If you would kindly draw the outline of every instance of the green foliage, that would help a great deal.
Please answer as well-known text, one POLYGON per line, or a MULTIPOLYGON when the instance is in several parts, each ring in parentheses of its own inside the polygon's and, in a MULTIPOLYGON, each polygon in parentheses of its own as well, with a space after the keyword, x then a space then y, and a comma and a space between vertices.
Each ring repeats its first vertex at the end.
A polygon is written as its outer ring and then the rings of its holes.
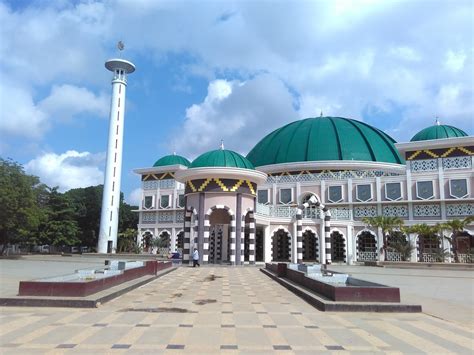
POLYGON ((92 186, 84 188, 71 189, 65 193, 73 204, 76 211, 76 219, 79 229, 79 233, 78 237, 81 241, 81 245, 92 247, 96 247, 98 238, 100 223, 101 204, 103 188, 102 184, 97 186, 92 186))
MULTIPOLYGON (((25 173, 21 165, 13 161, 0 158, 0 243, 3 247, 1 253, 5 251, 8 244, 36 245, 40 244, 63 245, 82 245, 94 248, 97 244, 100 222, 102 195, 102 185, 70 190, 63 194, 59 192, 57 188, 50 188, 40 182, 39 178, 25 173)), ((131 228, 136 235, 136 229, 138 222, 138 214, 131 211, 138 208, 124 203, 121 193, 119 219, 119 233, 127 232, 131 228)), ((138 251, 136 242, 133 250, 138 251)))
POLYGON ((66 194, 62 194, 57 191, 57 187, 50 189, 49 198, 47 204, 47 218, 40 226, 40 239, 44 242, 42 243, 58 246, 66 245, 69 246, 80 244, 80 239, 78 238, 79 230, 76 220, 77 215, 72 203, 66 194))
POLYGON ((395 229, 399 229, 403 226, 404 222, 401 218, 397 217, 378 216, 374 217, 366 217, 361 220, 368 225, 375 228, 381 228, 384 236, 388 234, 395 229))
POLYGON ((3 244, 1 255, 5 251, 8 244, 20 243, 25 244, 34 233, 43 219, 44 215, 40 207, 41 198, 43 197, 44 187, 36 176, 29 175, 25 173, 22 166, 13 161, 0 158, 0 244, 3 244))
POLYGON ((141 248, 137 245, 136 240, 137 233, 135 229, 126 229, 123 233, 119 233, 117 243, 117 252, 120 253, 139 253, 141 252, 141 248))
POLYGON ((401 256, 402 261, 409 261, 412 253, 415 248, 412 244, 410 244, 403 232, 395 231, 390 234, 389 241, 389 245, 387 249, 393 251, 398 252, 401 256))

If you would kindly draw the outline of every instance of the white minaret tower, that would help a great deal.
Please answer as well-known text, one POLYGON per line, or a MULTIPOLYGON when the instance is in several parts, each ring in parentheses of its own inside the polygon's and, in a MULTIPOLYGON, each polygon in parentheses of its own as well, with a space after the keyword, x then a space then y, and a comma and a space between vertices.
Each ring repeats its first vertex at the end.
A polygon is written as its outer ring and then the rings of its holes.
MULTIPOLYGON (((105 67, 109 70, 113 72, 112 87, 112 95, 110 113, 109 133, 104 184, 99 235, 97 253, 115 253, 117 245, 117 236, 120 198, 122 158, 125 104, 125 98, 127 82, 127 74, 131 73, 135 71, 135 65, 127 60, 119 59, 111 59, 105 62, 105 67)), ((119 51, 124 49, 123 43, 119 41, 118 45, 119 51)))

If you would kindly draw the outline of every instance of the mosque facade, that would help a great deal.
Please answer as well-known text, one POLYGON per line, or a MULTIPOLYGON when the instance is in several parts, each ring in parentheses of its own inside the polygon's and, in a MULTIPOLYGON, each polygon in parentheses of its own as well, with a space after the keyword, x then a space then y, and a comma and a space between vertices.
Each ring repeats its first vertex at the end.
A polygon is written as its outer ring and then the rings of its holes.
MULTIPOLYGON (((339 117, 317 117, 299 120, 288 124, 265 136, 245 157, 224 147, 202 154, 191 162, 184 157, 173 154, 158 159, 153 166, 134 170, 141 178, 142 202, 139 208, 138 241, 146 249, 150 249, 154 240, 162 240, 161 245, 173 252, 179 251, 184 262, 189 262, 193 249, 198 249, 202 263, 242 265, 273 261, 316 262, 324 264, 381 261, 397 261, 428 262, 439 261, 440 252, 447 251, 444 261, 453 261, 452 244, 442 238, 429 238, 412 233, 400 236, 414 248, 407 260, 399 251, 388 248, 381 230, 366 224, 363 218, 381 216, 401 218, 406 226, 421 224, 431 225, 474 215, 474 176, 473 172, 474 138, 458 128, 437 123, 418 132, 409 142, 397 143, 382 131, 361 121, 339 117)), ((456 237, 455 246, 460 262, 471 262, 471 250, 473 246, 474 225, 470 224, 456 237)))

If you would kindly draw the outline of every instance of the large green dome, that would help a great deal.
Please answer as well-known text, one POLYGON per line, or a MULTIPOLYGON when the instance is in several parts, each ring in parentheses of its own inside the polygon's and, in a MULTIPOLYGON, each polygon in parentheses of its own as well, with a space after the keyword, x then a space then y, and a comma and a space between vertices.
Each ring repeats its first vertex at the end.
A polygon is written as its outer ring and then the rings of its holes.
POLYGON ((156 167, 166 166, 173 165, 177 165, 179 164, 187 167, 191 164, 189 160, 179 155, 174 154, 172 155, 168 155, 161 158, 156 161, 153 166, 156 167))
POLYGON ((250 161, 241 155, 233 151, 229 150, 221 149, 210 151, 199 156, 194 160, 190 166, 190 168, 213 167, 229 167, 249 169, 254 169, 254 167, 250 161))
POLYGON ((381 162, 403 164, 403 160, 394 145, 395 141, 385 133, 365 123, 355 120, 338 117, 319 117, 304 119, 290 123, 272 132, 262 139, 249 153, 246 157, 256 166, 262 166, 276 164, 297 162, 347 160, 381 162))
POLYGON ((412 141, 419 141, 439 139, 461 137, 468 136, 468 134, 462 130, 452 126, 446 125, 441 125, 437 124, 432 126, 431 126, 424 129, 415 134, 411 140, 412 141))

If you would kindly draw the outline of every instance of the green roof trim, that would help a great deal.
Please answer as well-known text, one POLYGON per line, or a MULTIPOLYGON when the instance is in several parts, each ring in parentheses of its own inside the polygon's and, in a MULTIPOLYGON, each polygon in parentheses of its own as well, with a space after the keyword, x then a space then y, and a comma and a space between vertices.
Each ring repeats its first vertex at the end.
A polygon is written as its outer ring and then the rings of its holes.
POLYGON ((468 136, 468 134, 462 130, 458 128, 448 125, 433 125, 422 130, 415 134, 411 140, 412 142, 417 141, 431 140, 438 139, 451 138, 468 136))
POLYGON ((230 167, 248 169, 254 170, 255 169, 251 162, 247 159, 241 155, 235 152, 230 150, 219 149, 217 150, 209 151, 199 156, 191 163, 190 168, 213 167, 230 167))
POLYGON ((339 117, 317 117, 299 120, 288 124, 272 132, 262 139, 249 153, 246 157, 256 166, 297 162, 338 160, 345 161, 355 160, 404 164, 403 159, 394 145, 395 140, 380 130, 360 121, 339 117))
POLYGON ((163 157, 159 159, 154 163, 153 167, 159 167, 164 166, 177 165, 179 164, 184 166, 189 167, 191 163, 189 160, 182 156, 173 154, 174 155, 168 155, 163 157))

